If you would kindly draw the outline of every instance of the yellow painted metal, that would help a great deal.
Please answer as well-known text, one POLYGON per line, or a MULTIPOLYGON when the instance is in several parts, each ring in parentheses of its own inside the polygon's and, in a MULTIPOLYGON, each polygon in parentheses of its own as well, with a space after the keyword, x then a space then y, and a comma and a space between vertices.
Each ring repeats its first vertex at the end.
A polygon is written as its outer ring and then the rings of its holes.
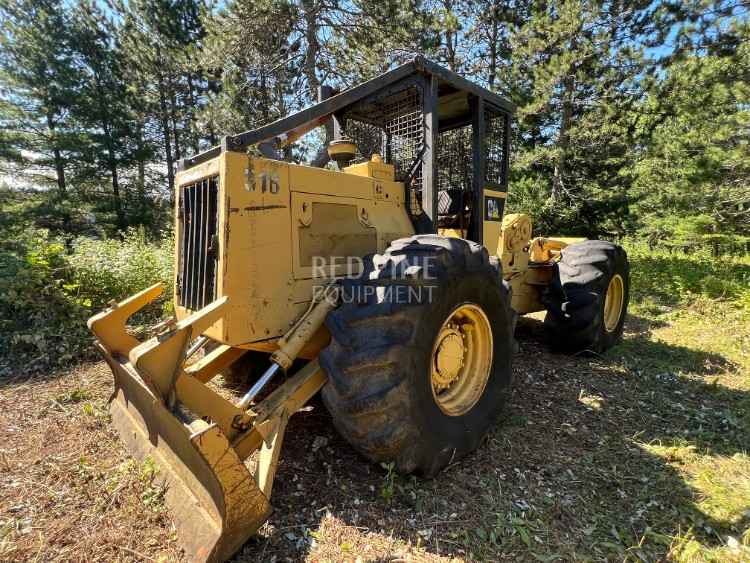
MULTIPOLYGON (((325 281, 330 273, 325 268, 313 273, 312 264, 305 266, 305 250, 308 258, 313 250, 323 258, 340 257, 353 244, 361 254, 383 251, 392 240, 414 233, 405 208, 403 184, 393 181, 393 167, 376 160, 346 168, 346 173, 298 165, 225 151, 219 157, 200 166, 179 173, 177 177, 177 197, 183 187, 206 177, 219 175, 219 199, 218 222, 220 226, 217 277, 217 295, 229 297, 233 306, 205 332, 210 338, 233 347, 254 348, 254 344, 267 348, 283 335, 308 305, 313 288, 325 281), (356 207, 356 225, 362 234, 371 231, 374 235, 348 237, 348 230, 332 231, 328 220, 337 213, 329 206, 341 206, 345 211, 336 228, 355 223, 346 219, 346 206, 356 207)), ((191 311, 176 305, 177 319, 187 318, 191 311)), ((178 250, 183 236, 178 226, 176 237, 178 250)), ((346 265, 340 265, 334 272, 346 272, 346 265)))
POLYGON ((525 214, 508 214, 503 218, 502 225, 502 236, 500 240, 498 251, 498 255, 501 261, 503 272, 506 278, 513 273, 523 272, 527 269, 529 258, 528 251, 528 247, 532 232, 532 223, 530 217, 525 214))
MULTIPOLYGON (((503 223, 499 219, 495 220, 488 220, 485 214, 483 224, 483 242, 488 251, 492 255, 500 255, 500 237, 503 231, 503 223)), ((485 202, 483 213, 487 208, 487 198, 492 197, 506 199, 508 193, 485 188, 484 193, 485 202)))
MULTIPOLYGON (((326 379, 316 360, 309 364, 250 411, 239 409, 203 383, 245 351, 221 346, 191 366, 184 366, 186 344, 193 338, 213 325, 218 317, 226 313, 227 298, 223 297, 178 322, 168 323, 160 334, 142 343, 126 334, 126 319, 158 296, 161 288, 154 286, 91 318, 88 324, 99 340, 99 349, 114 373, 115 389, 110 407, 113 423, 131 454, 138 459, 149 457, 157 463, 160 477, 168 484, 166 498, 188 558, 194 561, 225 561, 266 521, 271 509, 269 500, 286 423, 325 383, 326 379), (243 461, 256 450, 260 450, 256 471, 252 476, 243 461)), ((316 331, 325 315, 335 302, 323 298, 288 334, 282 348, 286 357, 292 359, 301 345, 299 339, 316 331)))
POLYGON ((223 561, 241 546, 265 521, 270 511, 270 504, 257 486, 242 462, 234 455, 226 439, 215 425, 196 435, 192 433, 192 429, 177 418, 141 379, 129 363, 116 360, 105 353, 105 357, 112 368, 115 378, 115 394, 110 406, 112 421, 131 455, 140 460, 150 457, 157 463, 160 478, 167 482, 166 502, 171 510, 181 542, 189 558, 196 561, 223 561))
POLYGON ((613 332, 619 323, 621 317, 624 300, 624 283, 622 278, 619 274, 615 274, 610 280, 605 297, 604 310, 604 324, 607 332, 613 332))
MULTIPOLYGON (((403 202, 403 185, 393 181, 393 168, 376 159, 344 174, 226 152, 218 158, 179 174, 177 190, 206 178, 218 177, 218 264, 216 276, 217 299, 197 312, 176 305, 176 319, 164 325, 159 334, 143 343, 129 335, 125 327, 126 320, 162 292, 156 285, 91 318, 89 325, 114 373, 115 391, 111 405, 113 422, 133 456, 154 458, 168 486, 167 498, 189 559, 203 561, 223 560, 231 555, 267 518, 271 491, 287 421, 327 380, 314 360, 249 411, 241 410, 204 384, 254 346, 267 348, 275 362, 287 368, 299 354, 314 358, 329 338, 321 323, 334 302, 326 300, 309 309, 313 287, 325 285, 332 272, 315 273, 304 263, 304 255, 364 254, 384 249, 392 240, 413 233, 403 202), (221 344, 195 363, 185 366, 185 352, 191 340, 204 334, 221 344), (242 462, 255 451, 259 451, 256 471, 252 476, 242 462)), ((183 234, 178 227, 176 248, 180 248, 183 234)))
POLYGON ((498 246, 498 256, 502 266, 503 276, 512 287, 511 300, 511 307, 520 314, 543 310, 544 306, 541 302, 541 293, 539 288, 529 282, 534 275, 531 270, 529 260, 529 248, 532 231, 532 223, 530 217, 524 214, 508 214, 503 218, 501 235, 498 246))
POLYGON ((585 240, 577 238, 553 237, 539 237, 532 239, 532 223, 530 217, 524 214, 508 214, 503 219, 497 254, 502 266, 503 276, 512 288, 511 305, 514 311, 520 314, 525 314, 545 310, 541 297, 545 287, 549 285, 552 278, 554 262, 559 259, 560 251, 568 245, 585 240))
POLYGON ((531 261, 536 263, 555 261, 559 258, 561 250, 567 246, 586 240, 585 238, 563 237, 537 237, 530 242, 530 257, 531 261))
POLYGON ((161 284, 156 284, 126 299, 115 306, 114 305, 108 309, 95 315, 88 320, 88 327, 96 335, 100 342, 106 342, 109 354, 126 358, 131 350, 141 343, 128 333, 125 326, 128 319, 136 312, 161 295, 163 288, 161 284))
POLYGON ((243 417, 244 413, 232 411, 232 405, 182 370, 186 342, 213 323, 221 313, 226 300, 221 299, 143 343, 125 337, 125 323, 128 317, 159 295, 159 287, 155 286, 91 318, 88 325, 98 338, 100 351, 114 373, 115 387, 110 407, 113 423, 131 454, 138 459, 152 458, 159 468, 161 478, 168 483, 166 500, 172 511, 181 541, 189 557, 196 561, 224 561, 266 520, 271 506, 242 462, 230 447, 226 432, 231 430, 231 423, 222 412, 243 417), (181 420, 173 411, 179 404, 198 411, 209 411, 213 419, 220 421, 196 433, 189 422, 181 420))
POLYGON ((285 430, 289 419, 289 413, 284 409, 280 416, 274 419, 270 424, 261 446, 260 453, 255 473, 255 479, 260 489, 266 496, 270 496, 276 472, 285 430))
POLYGON ((219 345, 218 347, 206 355, 198 361, 185 368, 185 372, 199 381, 204 382, 208 381, 215 375, 229 366, 243 355, 247 350, 239 348, 235 348, 225 345, 219 345))
POLYGON ((283 410, 289 413, 295 413, 316 393, 322 388, 327 379, 317 360, 312 360, 298 372, 289 378, 285 384, 275 389, 262 403, 254 407, 255 416, 251 430, 239 436, 233 441, 232 446, 242 460, 248 457, 261 446, 264 441, 271 423, 270 421, 283 410))
POLYGON ((327 315, 337 306, 338 300, 335 287, 330 285, 317 292, 307 311, 278 343, 278 349, 272 354, 271 359, 284 369, 289 369, 305 345, 322 326, 327 315))
POLYGON ((344 161, 353 159, 356 154, 358 148, 353 141, 345 139, 340 139, 329 143, 327 149, 328 155, 335 161, 339 161, 341 156, 344 161))
POLYGON ((444 228, 438 228, 438 234, 442 236, 453 238, 466 238, 466 229, 444 228))
POLYGON ((377 230, 370 221, 370 213, 374 211, 368 200, 354 198, 302 193, 294 192, 292 196, 292 208, 293 220, 292 245, 297 250, 293 255, 293 273, 296 280, 348 275, 351 262, 346 262, 349 257, 360 257, 380 249, 377 230))
POLYGON ((492 364, 493 350, 493 340, 492 329, 486 315, 478 305, 470 303, 463 303, 455 308, 444 321, 433 346, 431 365, 431 385, 434 399, 439 408, 448 416, 460 416, 469 411, 481 397, 489 377, 492 364))
POLYGON ((394 182, 395 180, 395 167, 391 164, 384 163, 380 155, 374 154, 370 160, 365 162, 352 165, 345 168, 343 172, 350 174, 394 182))
POLYGON ((438 392, 448 388, 458 377, 464 361, 465 349, 463 342, 463 336, 458 327, 449 325, 442 328, 437 340, 438 341, 432 373, 433 388, 438 392))

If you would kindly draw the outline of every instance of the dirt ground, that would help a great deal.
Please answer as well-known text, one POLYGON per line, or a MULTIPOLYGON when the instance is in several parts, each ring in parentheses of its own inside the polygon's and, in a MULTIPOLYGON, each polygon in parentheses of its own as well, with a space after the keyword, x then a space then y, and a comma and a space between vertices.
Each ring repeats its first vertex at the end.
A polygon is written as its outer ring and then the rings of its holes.
MULTIPOLYGON (((683 541, 695 541, 705 550, 733 548, 731 559, 745 560, 746 548, 730 543, 748 527, 750 505, 746 512, 709 510, 695 476, 698 465, 710 457, 712 465, 746 455, 748 439, 737 413, 748 405, 738 369, 726 356, 669 342, 670 323, 630 315, 625 343, 604 357, 567 357, 550 353, 539 320, 525 318, 519 327, 520 350, 515 359, 515 392, 508 414, 497 422, 478 451, 453 465, 432 481, 400 476, 360 458, 336 433, 322 403, 314 401, 311 410, 296 414, 288 429, 272 500, 275 511, 259 536, 246 544, 234 561, 390 561, 525 560, 534 561, 623 560, 655 561, 674 556, 683 541)), ((101 361, 44 377, 0 379, 0 561, 170 561, 183 559, 168 511, 164 508, 157 467, 130 461, 109 424, 106 404, 111 388, 111 374, 101 361)), ((733 464, 726 485, 748 479, 733 464)))

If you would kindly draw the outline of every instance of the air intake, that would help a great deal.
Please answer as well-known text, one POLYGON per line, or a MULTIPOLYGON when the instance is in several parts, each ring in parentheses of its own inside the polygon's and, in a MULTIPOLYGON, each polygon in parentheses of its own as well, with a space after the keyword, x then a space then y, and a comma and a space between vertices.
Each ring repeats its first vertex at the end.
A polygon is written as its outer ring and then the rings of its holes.
POLYGON ((178 212, 180 251, 179 255, 177 287, 176 289, 178 304, 190 310, 199 310, 211 302, 216 298, 216 267, 218 255, 218 238, 217 234, 218 216, 218 193, 219 177, 214 176, 183 187, 180 191, 180 199, 178 212))

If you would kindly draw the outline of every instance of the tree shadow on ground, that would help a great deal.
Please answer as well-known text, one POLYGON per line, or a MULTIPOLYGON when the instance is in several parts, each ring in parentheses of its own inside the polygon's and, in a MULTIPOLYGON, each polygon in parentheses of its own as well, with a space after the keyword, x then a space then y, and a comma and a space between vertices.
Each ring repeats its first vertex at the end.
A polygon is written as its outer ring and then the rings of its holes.
POLYGON ((523 318, 518 327, 520 350, 515 359, 516 391, 507 415, 493 427, 482 447, 432 480, 395 476, 359 457, 335 432, 325 408, 316 403, 312 412, 297 415, 290 425, 272 500, 277 509, 261 537, 247 543, 236 561, 290 557, 295 560, 311 553, 312 536, 316 536, 315 558, 379 557, 384 550, 395 556, 421 545, 426 553, 460 558, 546 560, 634 558, 653 560, 665 557, 676 534, 691 529, 696 539, 708 547, 722 545, 727 535, 738 536, 747 525, 747 515, 739 521, 717 520, 698 509, 696 492, 673 465, 681 453, 692 452, 715 456, 729 456, 748 451, 748 421, 737 413, 750 413, 748 394, 721 386, 721 377, 733 366, 724 357, 649 339, 654 322, 631 315, 625 342, 603 357, 569 357, 549 353, 540 321, 523 318), (653 454, 653 444, 666 448, 667 456, 653 454), (326 446, 313 449, 315 438, 326 446))

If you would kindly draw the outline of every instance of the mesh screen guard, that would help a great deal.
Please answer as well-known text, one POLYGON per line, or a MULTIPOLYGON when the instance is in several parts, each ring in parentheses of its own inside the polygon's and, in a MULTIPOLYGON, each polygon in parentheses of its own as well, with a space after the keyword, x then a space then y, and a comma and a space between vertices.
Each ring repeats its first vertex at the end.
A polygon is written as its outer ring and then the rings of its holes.
MULTIPOLYGON (((381 155, 385 162, 394 165, 397 180, 405 183, 410 214, 414 217, 422 215, 423 179, 423 162, 425 157, 427 128, 425 120, 423 83, 411 82, 385 91, 351 106, 338 115, 345 135, 353 140, 357 147, 357 153, 352 163, 368 160, 376 153, 381 155)), ((435 151, 436 171, 434 191, 437 198, 437 227, 468 228, 472 210, 475 160, 472 122, 468 119, 462 123, 438 131, 435 151)), ((509 123, 509 114, 488 105, 484 105, 485 135, 483 141, 484 179, 478 184, 496 189, 505 189, 507 170, 507 138, 509 123)))

